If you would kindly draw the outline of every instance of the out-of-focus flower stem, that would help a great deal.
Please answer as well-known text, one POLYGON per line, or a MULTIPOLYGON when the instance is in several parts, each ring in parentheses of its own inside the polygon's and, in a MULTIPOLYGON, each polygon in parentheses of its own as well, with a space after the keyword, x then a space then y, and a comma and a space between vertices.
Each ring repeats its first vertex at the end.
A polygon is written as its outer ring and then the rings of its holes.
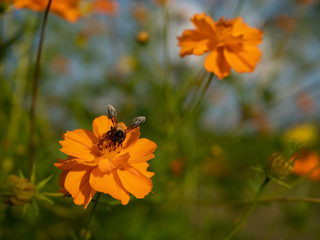
POLYGON ((162 8, 163 14, 164 23, 163 24, 163 39, 164 55, 164 59, 165 74, 166 80, 168 80, 167 78, 169 77, 171 69, 170 54, 169 56, 170 51, 169 50, 168 39, 168 35, 169 23, 170 19, 169 16, 169 12, 167 4, 164 4, 162 8))
POLYGON ((198 108, 202 101, 207 90, 210 85, 210 84, 212 81, 214 75, 212 74, 214 73, 210 73, 207 79, 204 87, 201 92, 201 93, 198 99, 194 105, 191 109, 190 111, 192 115, 197 108, 198 108))
POLYGON ((79 239, 85 240, 86 238, 86 236, 88 232, 91 221, 95 212, 96 208, 98 204, 99 199, 101 195, 101 193, 97 193, 97 196, 94 202, 94 204, 91 211, 87 222, 85 226, 84 233, 79 235, 82 237, 79 239))
POLYGON ((33 81, 32 84, 32 94, 30 112, 30 125, 29 146, 29 172, 30 170, 29 177, 31 178, 34 170, 35 158, 35 117, 36 103, 38 95, 38 87, 39 81, 40 65, 41 59, 42 49, 44 38, 45 29, 49 11, 51 4, 52 0, 49 0, 45 12, 42 24, 41 31, 40 40, 39 42, 37 55, 35 68, 33 81))
POLYGON ((270 180, 268 177, 266 177, 260 187, 252 203, 246 211, 239 220, 232 230, 225 239, 226 240, 230 240, 239 230, 242 226, 243 224, 255 208, 259 201, 259 198, 265 187, 270 180))

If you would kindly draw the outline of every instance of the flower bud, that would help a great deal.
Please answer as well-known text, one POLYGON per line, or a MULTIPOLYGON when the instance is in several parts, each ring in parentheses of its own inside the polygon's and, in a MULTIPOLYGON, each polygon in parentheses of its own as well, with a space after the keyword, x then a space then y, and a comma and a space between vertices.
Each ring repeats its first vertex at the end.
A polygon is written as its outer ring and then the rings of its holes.
POLYGON ((13 205, 22 205, 30 201, 33 197, 35 193, 35 188, 34 186, 28 179, 24 178, 18 178, 20 177, 14 175, 10 175, 7 182, 9 191, 7 191, 6 198, 8 204, 13 205))
POLYGON ((149 39, 149 35, 148 32, 143 30, 144 31, 141 31, 136 35, 136 39, 138 43, 142 44, 146 44, 147 43, 149 39))
POLYGON ((273 177, 283 178, 291 174, 294 165, 294 161, 291 161, 291 159, 286 157, 281 153, 279 152, 274 152, 269 158, 267 162, 267 173, 270 175, 275 176, 273 177))

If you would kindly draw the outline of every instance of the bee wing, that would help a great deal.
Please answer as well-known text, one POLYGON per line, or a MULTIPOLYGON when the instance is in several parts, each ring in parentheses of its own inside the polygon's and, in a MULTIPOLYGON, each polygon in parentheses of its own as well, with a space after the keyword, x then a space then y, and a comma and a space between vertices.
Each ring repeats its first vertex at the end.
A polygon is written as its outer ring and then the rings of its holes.
POLYGON ((114 127, 116 127, 117 123, 117 111, 112 105, 108 105, 108 112, 109 116, 111 119, 114 127))
POLYGON ((128 128, 125 129, 125 133, 131 132, 130 131, 144 123, 146 119, 147 118, 143 116, 139 116, 139 117, 134 118, 128 127, 128 128))

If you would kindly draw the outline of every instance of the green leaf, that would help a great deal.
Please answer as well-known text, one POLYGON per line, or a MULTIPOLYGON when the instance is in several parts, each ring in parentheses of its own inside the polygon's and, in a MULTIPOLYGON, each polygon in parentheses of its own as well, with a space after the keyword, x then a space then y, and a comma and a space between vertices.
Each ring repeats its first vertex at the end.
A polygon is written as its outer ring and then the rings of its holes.
POLYGON ((26 203, 23 207, 22 212, 22 217, 24 217, 26 213, 30 206, 30 203, 26 203))
POLYGON ((54 175, 52 175, 48 177, 43 180, 36 185, 36 189, 39 190, 43 187, 49 182, 47 181, 50 181, 53 176, 54 175))
POLYGON ((19 177, 21 178, 25 178, 21 170, 19 168, 18 173, 19 171, 19 177))
POLYGON ((40 200, 47 202, 51 204, 55 204, 54 203, 52 200, 45 196, 41 194, 40 194, 36 196, 38 197, 37 198, 40 200))
POLYGON ((271 180, 280 185, 289 189, 293 189, 293 187, 278 179, 271 176, 268 176, 271 180))
POLYGON ((40 214, 39 213, 39 208, 37 203, 35 202, 37 201, 32 201, 32 206, 35 211, 36 215, 40 214))

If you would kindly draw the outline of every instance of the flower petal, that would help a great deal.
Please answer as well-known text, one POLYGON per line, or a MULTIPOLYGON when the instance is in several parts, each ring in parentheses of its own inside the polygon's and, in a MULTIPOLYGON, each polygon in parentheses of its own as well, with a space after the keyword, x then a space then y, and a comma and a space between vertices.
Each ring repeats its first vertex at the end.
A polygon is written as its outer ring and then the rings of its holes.
POLYGON ((111 128, 112 124, 112 122, 106 115, 102 115, 102 116, 95 118, 93 122, 92 127, 94 133, 98 140, 104 134, 108 132, 111 128))
POLYGON ((136 143, 130 148, 127 151, 129 152, 130 156, 128 163, 135 163, 144 162, 154 158, 154 156, 153 152, 156 150, 157 146, 154 142, 149 140, 145 138, 140 138, 142 139, 138 139, 136 143))
POLYGON ((234 49, 234 48, 230 46, 226 46, 224 49, 224 55, 228 62, 234 70, 238 72, 239 73, 249 72, 253 72, 258 61, 259 61, 262 54, 258 47, 256 46, 244 45, 242 49, 243 50, 234 49))
POLYGON ((206 13, 197 14, 192 17, 191 20, 196 28, 195 30, 186 30, 182 33, 182 37, 178 37, 179 44, 177 45, 181 47, 180 53, 181 58, 182 57, 190 54, 201 55, 210 51, 210 46, 214 45, 218 40, 216 35, 216 31, 214 22, 210 16, 206 16, 206 13))
POLYGON ((59 142, 63 148, 59 150, 71 156, 76 157, 81 159, 92 160, 97 156, 101 155, 99 150, 94 144, 98 141, 94 134, 91 131, 83 129, 77 129, 73 131, 68 131, 64 134, 64 138, 65 140, 59 142))
POLYGON ((125 147, 123 148, 127 148, 129 147, 133 144, 139 139, 140 135, 140 127, 138 127, 134 129, 126 134, 126 137, 122 145, 125 147))
POLYGON ((67 160, 58 159, 58 163, 54 163, 54 166, 62 170, 69 170, 79 165, 77 161, 76 161, 74 157, 73 159, 67 160))
POLYGON ((114 198, 120 200, 123 205, 125 205, 129 202, 130 196, 130 194, 125 189, 119 180, 119 176, 113 173, 106 174, 108 173, 104 173, 98 168, 94 168, 92 172, 91 173, 89 182, 93 189, 99 192, 102 192, 110 195, 114 198))
POLYGON ((218 78, 218 79, 222 79, 227 76, 230 75, 231 68, 227 61, 226 60, 223 54, 223 49, 224 48, 220 47, 208 54, 205 59, 204 65, 205 69, 209 72, 213 72, 218 78))
POLYGON ((263 31, 260 30, 256 28, 248 26, 246 23, 242 22, 242 18, 241 17, 237 17, 239 18, 234 19, 233 30, 233 35, 236 36, 242 36, 245 43, 246 44, 258 45, 259 44, 262 42, 263 31))
POLYGON ((195 14, 191 19, 191 20, 194 25, 198 30, 207 34, 207 35, 211 35, 211 34, 215 35, 215 23, 211 17, 206 15, 204 12, 200 14, 195 14))
POLYGON ((82 205, 83 204, 85 208, 86 208, 89 203, 94 195, 95 194, 95 190, 90 187, 89 183, 89 179, 92 169, 92 167, 82 166, 77 166, 68 172, 66 176, 64 184, 64 188, 71 194, 74 200, 74 203, 78 205, 82 205))
POLYGON ((150 165, 146 162, 140 162, 142 163, 132 164, 132 165, 135 169, 139 170, 143 175, 149 178, 150 178, 155 175, 153 172, 151 172, 147 171, 147 169, 149 166, 150 165))
POLYGON ((118 170, 117 172, 123 185, 125 189, 131 193, 137 198, 144 198, 151 190, 153 186, 151 180, 147 177, 143 175, 140 171, 132 167, 130 167, 123 170, 118 170))

